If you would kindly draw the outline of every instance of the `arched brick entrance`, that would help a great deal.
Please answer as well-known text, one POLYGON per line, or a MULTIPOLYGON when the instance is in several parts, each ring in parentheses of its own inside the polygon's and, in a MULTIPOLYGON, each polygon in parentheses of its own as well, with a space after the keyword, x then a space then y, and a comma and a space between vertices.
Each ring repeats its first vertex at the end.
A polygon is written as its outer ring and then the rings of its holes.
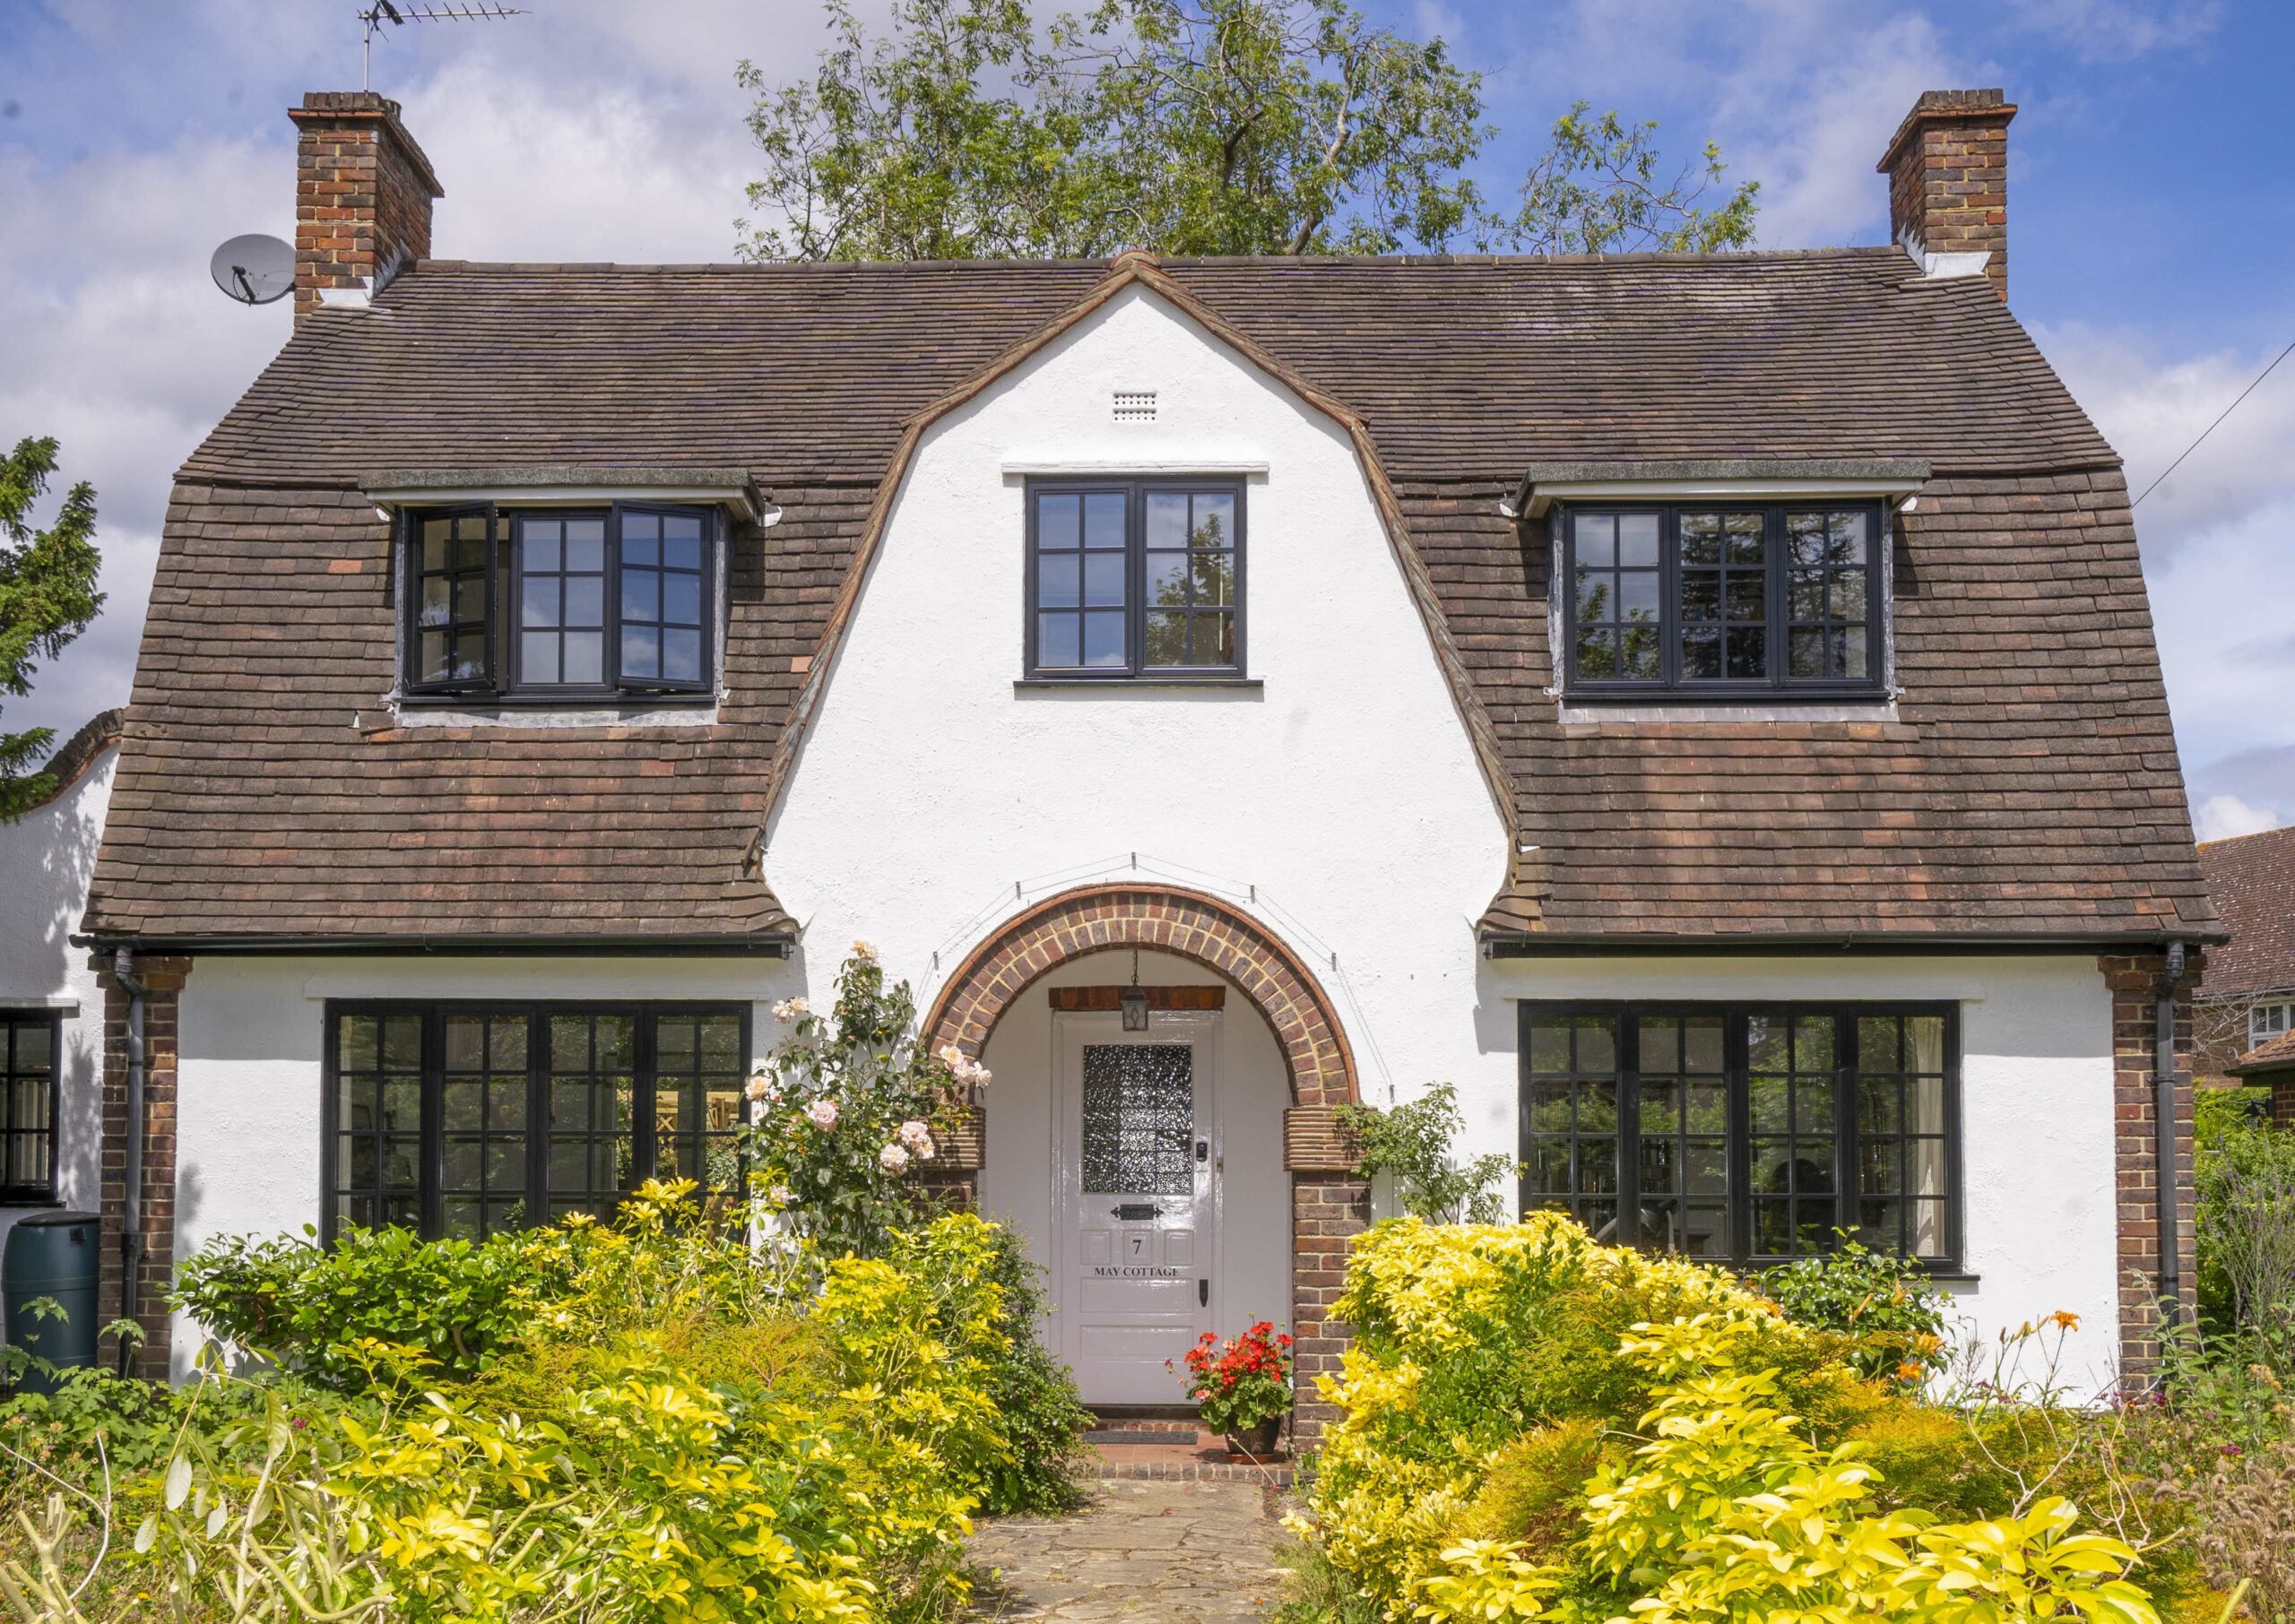
POLYGON ((1336 1372, 1346 1336, 1327 1316, 1342 1283, 1347 1240, 1368 1223, 1368 1186, 1354 1172, 1336 1129, 1335 1108, 1360 1098, 1352 1050, 1334 1006, 1310 969, 1287 946, 1257 922, 1214 896, 1173 886, 1106 885, 1080 887, 1044 900, 1009 920, 979 946, 938 993, 924 1025, 933 1049, 953 1042, 969 1055, 981 1056, 1000 1016, 1026 989, 1058 965, 1088 954, 1128 947, 1153 949, 1191 960, 1219 974, 1243 993, 1269 1026, 1288 1067, 1292 1104, 1285 1114, 1284 1160, 1292 1182, 1292 1318, 1299 1394, 1299 1442, 1310 1445, 1320 1431, 1326 1409, 1312 1398, 1314 1376, 1336 1372))

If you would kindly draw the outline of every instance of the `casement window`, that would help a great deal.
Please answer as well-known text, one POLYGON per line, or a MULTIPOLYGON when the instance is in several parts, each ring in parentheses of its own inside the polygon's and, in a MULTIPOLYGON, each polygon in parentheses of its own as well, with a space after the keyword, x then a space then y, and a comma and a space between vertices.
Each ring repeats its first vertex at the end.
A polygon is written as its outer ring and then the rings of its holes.
POLYGON ((1960 1258, 1958 1015, 1950 1006, 1812 1004, 1767 1006, 1524 1003, 1521 1013, 1521 1205, 1571 1212, 1600 1239, 1738 1265, 1761 1265, 1832 1251, 1843 1231, 1866 1246, 1949 1268, 1960 1258))
POLYGON ((689 1004, 333 1003, 328 1007, 324 1153, 326 1236, 348 1227, 407 1226, 427 1236, 479 1236, 585 1212, 609 1218, 627 1194, 647 1178, 690 1178, 710 1190, 738 1190, 742 1177, 736 1141, 749 1060, 749 1016, 746 1006, 689 1004))
POLYGON ((646 699, 705 695, 713 690, 718 631, 718 523, 709 509, 618 504, 596 509, 511 510, 489 506, 410 513, 406 528, 404 690, 411 695, 550 700, 646 699))
POLYGON ((54 1010, 0 1011, 0 1202, 46 1202, 55 1198, 56 1132, 61 1015, 54 1010))
POLYGON ((1561 516, 1565 686, 1573 696, 1756 699, 1780 696, 1858 696, 1880 693, 1884 680, 1881 508, 1875 504, 1572 505, 1561 516))
POLYGON ((1212 679, 1243 671, 1243 488, 1235 480, 1034 481, 1028 488, 1026 671, 1032 679, 1212 679))
POLYGON ((2250 1006, 2248 1030, 2248 1048, 2254 1048, 2289 1031, 2291 1024, 2295 1024, 2295 1003, 2282 1002, 2259 1003, 2250 1006))

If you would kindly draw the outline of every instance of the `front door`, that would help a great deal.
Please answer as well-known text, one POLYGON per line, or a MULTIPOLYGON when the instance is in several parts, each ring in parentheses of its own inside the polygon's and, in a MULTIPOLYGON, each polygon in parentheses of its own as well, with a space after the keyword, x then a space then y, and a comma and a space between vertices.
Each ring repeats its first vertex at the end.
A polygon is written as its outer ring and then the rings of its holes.
POLYGON ((1118 1016, 1061 1015, 1055 1115, 1055 1222, 1061 1241, 1054 1294, 1060 1347, 1088 1404, 1166 1404, 1184 1402, 1182 1379, 1168 1369, 1215 1320, 1218 1148, 1214 1138, 1215 1015, 1158 1012, 1148 1032, 1124 1033, 1118 1016))

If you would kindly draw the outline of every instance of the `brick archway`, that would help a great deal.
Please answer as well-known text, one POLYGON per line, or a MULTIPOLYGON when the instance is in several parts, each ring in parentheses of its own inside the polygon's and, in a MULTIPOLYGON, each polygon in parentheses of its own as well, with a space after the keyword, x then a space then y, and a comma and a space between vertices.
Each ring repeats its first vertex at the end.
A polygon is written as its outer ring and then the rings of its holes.
MULTIPOLYGON (((1286 1062, 1292 1102, 1284 1118, 1284 1165, 1292 1184, 1292 1319, 1298 1395, 1294 1442, 1313 1447, 1330 1412, 1314 1395, 1316 1376, 1337 1373, 1347 1331, 1328 1316, 1343 1283, 1347 1241, 1369 1222, 1369 1193, 1336 1128, 1336 1109, 1360 1099, 1353 1051, 1336 1011, 1313 973, 1286 945, 1255 921, 1215 897, 1180 887, 1103 885, 1064 892, 1033 905, 994 931, 972 953, 937 995, 923 1026, 934 1049, 951 1042, 975 1058, 983 1054, 1001 1015, 1028 988, 1061 963, 1094 953, 1137 946, 1187 958, 1219 974, 1244 995, 1269 1027, 1286 1062)), ((969 1187, 976 1173, 959 1175, 969 1187)))
POLYGON ((1359 1099, 1352 1051, 1335 1011, 1316 979, 1290 949, 1250 919, 1212 896, 1184 889, 1157 886, 1089 886, 1055 894, 1009 921, 976 948, 938 994, 925 1026, 934 1048, 951 1042, 978 1058, 1003 1012, 1028 986, 1062 963, 1087 954, 1123 947, 1150 948, 1193 960, 1224 977, 1247 995, 1272 1032, 1286 1060, 1294 1107, 1331 1107, 1359 1099))

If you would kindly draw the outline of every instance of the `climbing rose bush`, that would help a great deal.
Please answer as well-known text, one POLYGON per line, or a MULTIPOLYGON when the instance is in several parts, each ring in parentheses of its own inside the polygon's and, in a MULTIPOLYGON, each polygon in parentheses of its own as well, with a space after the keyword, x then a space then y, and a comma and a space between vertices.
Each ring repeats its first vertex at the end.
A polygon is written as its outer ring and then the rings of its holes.
POLYGON ((951 1047, 927 1056, 915 1042, 914 1001, 906 983, 888 984, 874 948, 858 941, 836 975, 835 1005, 825 1017, 800 997, 777 1003, 772 1012, 785 1032, 748 1085, 752 1119, 743 1130, 755 1190, 789 1233, 815 1245, 821 1256, 877 1257, 887 1255, 896 1233, 925 1220, 934 1205, 924 1179, 972 1091, 989 1083, 990 1072, 951 1047))

